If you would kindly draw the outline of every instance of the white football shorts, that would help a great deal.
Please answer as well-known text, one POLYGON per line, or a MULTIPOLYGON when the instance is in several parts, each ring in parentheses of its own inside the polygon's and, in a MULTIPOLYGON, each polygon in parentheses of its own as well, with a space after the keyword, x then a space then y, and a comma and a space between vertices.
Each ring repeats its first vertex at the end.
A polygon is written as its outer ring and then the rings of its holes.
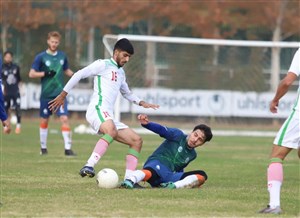
POLYGON ((101 125, 104 122, 110 119, 113 120, 114 123, 117 129, 117 130, 122 129, 129 128, 128 126, 121 122, 117 121, 116 122, 113 118, 114 115, 112 111, 106 110, 102 107, 98 107, 94 105, 89 105, 89 106, 86 113, 86 119, 89 123, 94 131, 98 133, 101 125))
POLYGON ((292 110, 291 114, 289 116, 285 121, 278 132, 275 138, 273 143, 277 145, 282 146, 289 148, 298 149, 300 148, 300 130, 299 115, 299 111, 297 110, 292 110))

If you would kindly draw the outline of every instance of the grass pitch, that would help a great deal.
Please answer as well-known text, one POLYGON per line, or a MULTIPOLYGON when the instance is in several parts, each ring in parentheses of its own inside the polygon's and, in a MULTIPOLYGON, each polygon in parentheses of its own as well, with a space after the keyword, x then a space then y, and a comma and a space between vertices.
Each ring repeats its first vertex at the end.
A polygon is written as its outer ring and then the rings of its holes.
MULTIPOLYGON (((73 149, 78 155, 72 159, 64 156, 63 142, 58 121, 51 120, 49 127, 48 144, 48 156, 39 156, 39 145, 38 120, 24 120, 21 134, 1 135, 1 217, 274 217, 274 215, 261 215, 256 212, 268 204, 268 193, 266 187, 266 171, 273 138, 253 137, 224 137, 216 136, 203 147, 198 148, 198 158, 188 166, 187 170, 201 169, 206 171, 209 179, 201 189, 182 189, 176 190, 154 189, 139 189, 135 190, 115 189, 101 189, 97 187, 95 178, 81 178, 78 173, 81 168, 85 163, 99 137, 94 135, 83 135, 73 134, 73 149)), ((299 187, 299 160, 296 152, 292 151, 284 163, 284 181, 281 194, 281 206, 284 212, 282 215, 275 217, 299 217, 300 194, 299 187)), ((119 175, 120 180, 124 177, 125 156, 128 149, 127 146, 114 142, 96 167, 96 171, 106 167, 115 169, 119 175)), ((146 159, 162 140, 158 135, 142 135, 144 144, 139 163, 140 169, 146 159)), ((72 121, 73 126, 77 125, 72 121)))

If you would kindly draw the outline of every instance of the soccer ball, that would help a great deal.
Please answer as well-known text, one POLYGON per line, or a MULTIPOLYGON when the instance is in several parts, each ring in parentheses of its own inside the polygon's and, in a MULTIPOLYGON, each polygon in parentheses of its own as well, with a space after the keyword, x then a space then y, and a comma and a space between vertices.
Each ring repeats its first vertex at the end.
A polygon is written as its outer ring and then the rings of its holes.
POLYGON ((10 119, 10 123, 13 125, 16 125, 17 123, 17 116, 13 114, 10 119))
POLYGON ((109 189, 114 188, 116 188, 118 186, 119 178, 117 173, 113 169, 107 168, 105 168, 100 171, 99 171, 97 175, 96 180, 98 187, 103 188, 109 189))

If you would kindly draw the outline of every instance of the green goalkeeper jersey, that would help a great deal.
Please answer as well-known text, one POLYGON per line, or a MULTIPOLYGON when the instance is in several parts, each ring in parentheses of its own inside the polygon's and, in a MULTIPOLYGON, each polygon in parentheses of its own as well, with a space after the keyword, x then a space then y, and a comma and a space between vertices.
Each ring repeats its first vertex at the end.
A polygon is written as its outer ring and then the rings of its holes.
POLYGON ((41 100, 49 100, 53 99, 60 94, 60 93, 63 89, 64 85, 64 71, 68 69, 69 68, 68 63, 68 61, 66 55, 61 51, 57 51, 55 55, 50 54, 45 51, 39 53, 35 58, 31 68, 38 72, 42 72, 47 71, 54 70, 56 73, 54 77, 42 77, 41 80, 41 100))

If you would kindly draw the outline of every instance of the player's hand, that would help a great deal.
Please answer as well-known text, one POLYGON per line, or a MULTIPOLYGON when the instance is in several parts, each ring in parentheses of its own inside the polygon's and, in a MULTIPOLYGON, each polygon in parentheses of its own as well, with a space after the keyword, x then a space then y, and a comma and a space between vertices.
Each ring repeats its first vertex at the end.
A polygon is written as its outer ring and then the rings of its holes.
POLYGON ((7 120, 3 121, 2 120, 3 127, 3 131, 5 134, 9 134, 11 130, 10 122, 7 120))
POLYGON ((56 75, 56 71, 52 70, 47 71, 43 72, 45 73, 44 77, 54 77, 56 75))
POLYGON ((48 107, 52 112, 56 112, 61 106, 63 107, 65 99, 65 98, 67 94, 65 91, 62 91, 57 97, 49 102, 48 107))
POLYGON ((277 113, 277 112, 279 101, 272 100, 270 104, 269 108, 272 113, 277 113))
POLYGON ((145 125, 149 123, 149 120, 147 115, 143 114, 139 114, 137 117, 141 124, 145 125))
POLYGON ((141 106, 145 108, 150 108, 155 109, 155 110, 159 108, 160 106, 156 104, 151 104, 144 101, 140 101, 139 104, 141 106))

